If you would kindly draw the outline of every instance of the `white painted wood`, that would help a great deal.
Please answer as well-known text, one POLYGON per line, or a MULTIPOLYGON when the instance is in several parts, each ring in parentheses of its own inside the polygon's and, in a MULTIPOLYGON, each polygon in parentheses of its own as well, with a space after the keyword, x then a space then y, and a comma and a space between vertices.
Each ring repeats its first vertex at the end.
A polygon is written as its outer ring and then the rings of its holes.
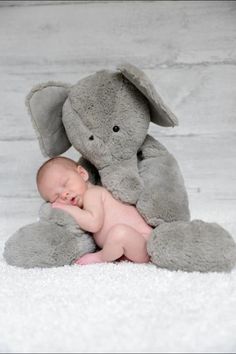
MULTIPOLYGON (((52 5, 54 6, 68 3, 68 0, 53 0, 49 1, 45 0, 7 0, 1 0, 0 3, 0 7, 9 7, 32 6, 43 6, 52 5)), ((69 0, 71 5, 73 2, 74 4, 79 2, 81 3, 87 1, 69 0)))
POLYGON ((170 1, 151 2, 145 1, 122 1, 120 2, 92 2, 51 6, 43 6, 5 7, 1 9, 0 16, 1 29, 0 34, 0 43, 2 43, 1 60, 3 64, 13 65, 17 62, 21 65, 30 64, 63 64, 76 61, 84 65, 89 64, 97 68, 101 65, 112 65, 120 59, 130 60, 147 68, 159 64, 165 65, 222 62, 226 64, 235 62, 236 50, 234 45, 235 37, 235 17, 236 9, 233 1, 193 1, 189 2, 183 1, 174 2, 170 1))

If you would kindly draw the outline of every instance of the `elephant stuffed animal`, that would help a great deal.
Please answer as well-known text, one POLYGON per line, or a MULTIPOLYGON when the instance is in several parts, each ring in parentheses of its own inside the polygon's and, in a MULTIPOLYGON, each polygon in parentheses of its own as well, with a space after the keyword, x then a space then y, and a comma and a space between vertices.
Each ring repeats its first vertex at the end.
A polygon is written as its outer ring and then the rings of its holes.
MULTIPOLYGON (((181 172, 177 162, 164 146, 147 133, 150 122, 165 127, 176 126, 177 119, 160 97, 149 79, 142 70, 128 63, 120 65, 115 71, 101 70, 80 80, 74 85, 55 82, 40 84, 33 88, 27 97, 26 102, 39 142, 42 153, 49 158, 65 153, 72 145, 82 156, 79 161, 89 172, 92 183, 104 185, 118 200, 134 205, 148 224, 154 228, 147 245, 147 249, 152 263, 159 267, 174 270, 209 272, 231 271, 236 262, 236 245, 230 234, 217 223, 209 223, 199 220, 190 220, 188 198, 181 172)), ((23 227, 10 237, 5 246, 4 257, 9 264, 21 267, 54 267, 73 264, 74 260, 86 253, 95 251, 97 248, 90 234, 82 230, 69 215, 62 211, 51 207, 50 203, 44 203, 41 208, 39 221, 23 227)))

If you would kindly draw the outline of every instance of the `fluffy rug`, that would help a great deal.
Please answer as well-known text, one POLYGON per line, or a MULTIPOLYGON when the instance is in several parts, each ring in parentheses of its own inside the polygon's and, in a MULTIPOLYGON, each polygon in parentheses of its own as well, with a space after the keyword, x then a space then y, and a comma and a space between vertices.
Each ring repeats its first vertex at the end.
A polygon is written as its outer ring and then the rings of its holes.
MULTIPOLYGON (((208 274, 177 272, 172 272, 162 269, 157 269, 153 264, 141 265, 127 262, 82 266, 66 266, 61 268, 24 270, 7 265, 1 255, 0 264, 0 352, 82 352, 86 353, 97 352, 103 353, 144 352, 236 352, 236 270, 229 274, 208 274)), ((1 254, 8 235, 18 228, 22 221, 17 223, 2 222, 1 237, 1 254)))

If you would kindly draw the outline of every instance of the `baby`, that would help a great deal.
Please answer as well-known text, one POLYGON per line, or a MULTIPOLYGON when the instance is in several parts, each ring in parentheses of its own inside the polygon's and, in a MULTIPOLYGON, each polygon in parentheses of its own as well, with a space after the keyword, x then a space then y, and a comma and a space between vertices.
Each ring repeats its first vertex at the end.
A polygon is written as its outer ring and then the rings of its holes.
POLYGON ((149 256, 147 253, 146 243, 153 229, 145 222, 134 206, 122 202, 115 199, 110 192, 103 187, 95 185, 89 182, 89 176, 86 170, 71 159, 63 157, 56 157, 45 162, 38 171, 37 176, 37 185, 39 192, 43 199, 52 203, 52 207, 61 209, 70 214, 76 221, 82 229, 92 233, 96 244, 102 249, 94 253, 88 253, 74 262, 81 265, 87 264, 114 261, 123 258, 138 263, 145 263, 149 262, 149 256))

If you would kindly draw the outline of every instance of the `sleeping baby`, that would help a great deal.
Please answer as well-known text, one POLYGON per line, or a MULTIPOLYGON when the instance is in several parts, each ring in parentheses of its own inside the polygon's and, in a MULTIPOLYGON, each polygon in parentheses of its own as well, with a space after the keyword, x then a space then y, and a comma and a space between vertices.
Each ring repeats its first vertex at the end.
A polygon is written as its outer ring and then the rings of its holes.
POLYGON ((149 256, 147 252, 147 241, 153 229, 145 221, 134 206, 122 202, 115 199, 110 192, 103 187, 92 184, 89 180, 89 174, 84 168, 71 159, 63 157, 57 157, 47 160, 39 169, 37 175, 37 185, 39 193, 43 199, 52 203, 52 207, 61 209, 70 214, 76 221, 82 229, 93 234, 94 240, 101 250, 94 253, 88 253, 74 262, 81 265, 105 262, 109 262, 121 259, 126 259, 138 263, 149 263, 149 256))

